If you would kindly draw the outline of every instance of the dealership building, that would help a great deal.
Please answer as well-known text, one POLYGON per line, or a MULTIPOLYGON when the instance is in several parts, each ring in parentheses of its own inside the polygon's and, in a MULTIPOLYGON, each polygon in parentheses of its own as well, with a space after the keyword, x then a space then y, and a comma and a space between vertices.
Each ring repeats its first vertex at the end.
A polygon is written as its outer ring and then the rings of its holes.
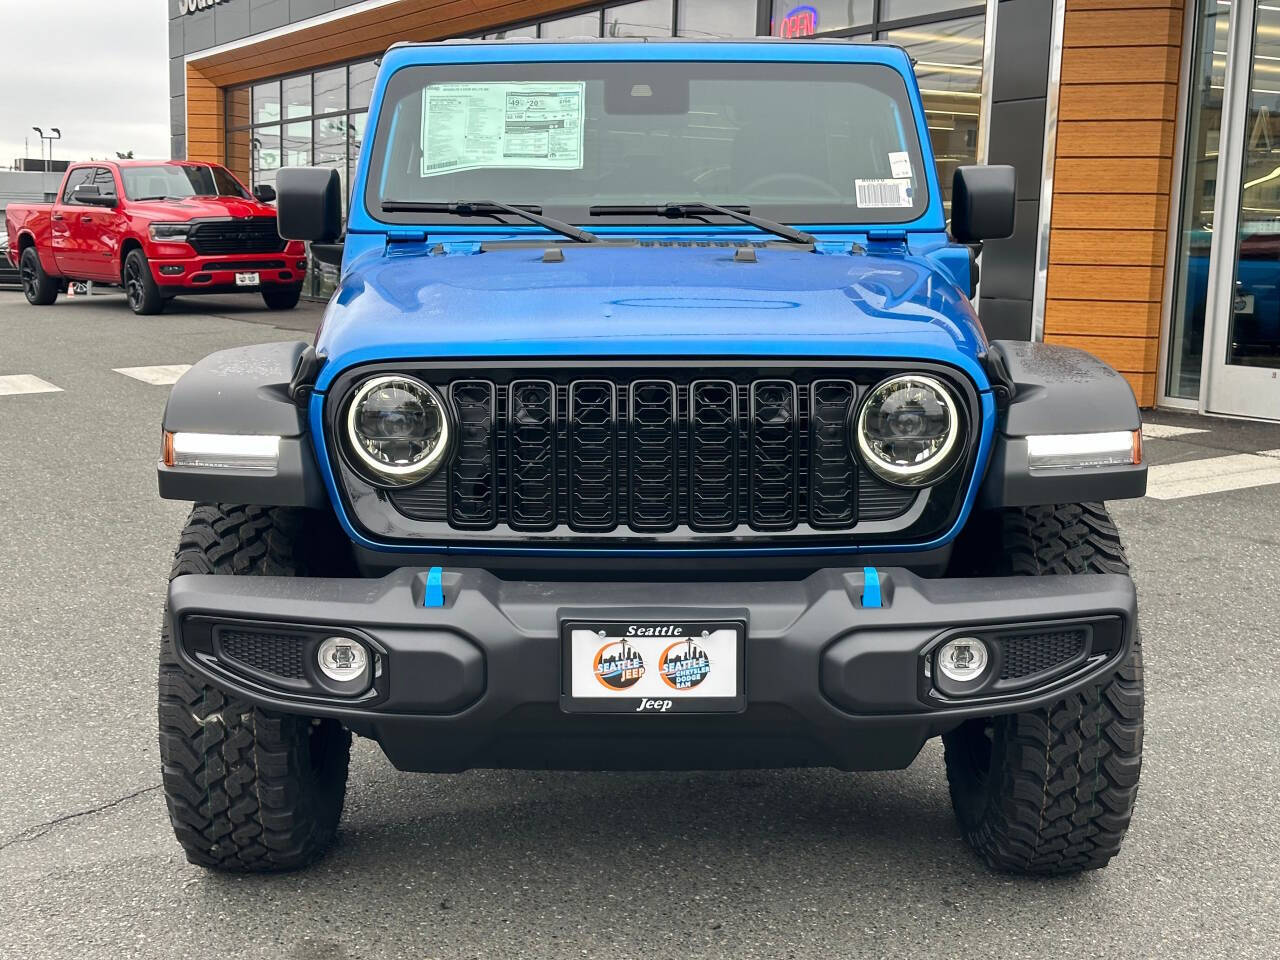
MULTIPOLYGON (((978 309, 990 337, 1036 339, 1082 347, 1125 374, 1143 404, 1280 420, 1280 7, 1253 0, 651 0, 588 6, 577 0, 169 0, 172 155, 225 163, 249 184, 271 183, 282 166, 317 165, 335 167, 346 183, 361 147, 378 56, 395 41, 458 38, 668 37, 709 38, 772 36, 796 42, 815 36, 896 43, 914 57, 943 184, 957 164, 1012 163, 1018 171, 1016 233, 1011 239, 986 244, 978 309)), ((311 292, 322 297, 331 289, 333 273, 316 269, 311 292)))

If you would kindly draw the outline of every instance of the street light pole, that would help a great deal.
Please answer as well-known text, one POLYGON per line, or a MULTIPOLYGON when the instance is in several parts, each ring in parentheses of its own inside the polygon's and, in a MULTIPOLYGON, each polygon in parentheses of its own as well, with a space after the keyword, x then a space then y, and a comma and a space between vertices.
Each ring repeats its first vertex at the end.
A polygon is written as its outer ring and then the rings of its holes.
MULTIPOLYGON (((53 142, 62 138, 60 129, 56 127, 50 127, 51 133, 46 135, 42 127, 35 126, 31 127, 40 137, 42 141, 42 152, 41 156, 42 166, 42 187, 47 187, 47 173, 51 170, 53 142), (48 145, 48 159, 46 163, 44 145, 46 141, 48 145)), ((43 193, 49 193, 46 188, 43 193)))

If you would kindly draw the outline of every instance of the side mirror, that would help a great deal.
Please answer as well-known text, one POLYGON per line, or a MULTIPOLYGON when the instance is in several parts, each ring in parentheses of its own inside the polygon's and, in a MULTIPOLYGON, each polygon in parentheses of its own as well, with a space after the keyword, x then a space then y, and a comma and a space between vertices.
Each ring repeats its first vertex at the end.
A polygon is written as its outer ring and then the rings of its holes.
POLYGON ((338 172, 331 168, 309 167, 286 167, 279 170, 277 177, 277 230, 284 239, 332 243, 342 234, 341 206, 341 184, 338 172))
POLYGON ((73 190, 73 201, 80 204, 107 207, 115 207, 117 203, 115 195, 106 195, 102 193, 100 187, 94 184, 79 184, 73 190))
POLYGON ((1013 167, 1007 165, 957 166, 953 178, 951 217, 951 233, 956 241, 967 244, 1010 237, 1014 231, 1016 175, 1013 167))
POLYGON ((273 203, 277 198, 277 194, 275 188, 268 184, 258 184, 253 188, 252 193, 255 199, 263 203, 273 203))

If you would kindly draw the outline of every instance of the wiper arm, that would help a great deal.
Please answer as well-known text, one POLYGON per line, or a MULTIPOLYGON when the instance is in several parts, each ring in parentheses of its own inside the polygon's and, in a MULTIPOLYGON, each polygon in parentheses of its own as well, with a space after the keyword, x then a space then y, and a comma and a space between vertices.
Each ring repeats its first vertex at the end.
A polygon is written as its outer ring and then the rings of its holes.
POLYGON ((702 201, 674 202, 652 205, 602 205, 589 207, 589 213, 593 216, 641 215, 661 216, 671 219, 698 217, 714 214, 729 217, 780 237, 794 243, 813 244, 818 242, 814 236, 781 223, 751 215, 749 207, 726 207, 702 201))
POLYGON ((381 203, 382 212, 427 213, 445 213, 463 217, 478 216, 498 217, 502 214, 517 216, 581 243, 591 243, 602 242, 598 236, 562 221, 541 215, 541 206, 529 205, 518 206, 492 200, 472 201, 432 202, 387 200, 381 203))

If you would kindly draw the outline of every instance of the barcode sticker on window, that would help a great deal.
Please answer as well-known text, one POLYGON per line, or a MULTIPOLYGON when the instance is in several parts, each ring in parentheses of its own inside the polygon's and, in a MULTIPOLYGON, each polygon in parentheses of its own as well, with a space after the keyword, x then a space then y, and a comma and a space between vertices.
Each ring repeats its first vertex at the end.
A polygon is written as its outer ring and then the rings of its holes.
POLYGON ((859 179, 855 181, 856 195, 856 203, 859 208, 891 208, 912 207, 911 181, 907 179, 859 179))

